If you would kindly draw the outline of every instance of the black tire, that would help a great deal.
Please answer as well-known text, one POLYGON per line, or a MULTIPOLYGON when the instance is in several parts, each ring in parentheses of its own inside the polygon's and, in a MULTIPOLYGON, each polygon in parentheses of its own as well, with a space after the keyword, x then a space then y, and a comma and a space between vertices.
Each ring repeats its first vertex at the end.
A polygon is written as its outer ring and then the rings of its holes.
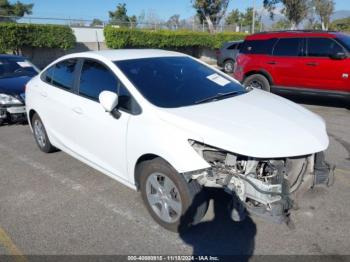
POLYGON ((243 82, 243 86, 247 87, 248 88, 255 88, 263 90, 269 92, 271 92, 271 89, 270 84, 267 78, 264 76, 260 74, 253 74, 255 75, 248 76, 243 82))
POLYGON ((2 119, 0 119, 0 126, 2 126, 4 122, 4 120, 2 119))
POLYGON ((40 150, 45 153, 51 153, 57 151, 57 150, 51 143, 47 134, 46 130, 42 121, 37 113, 35 113, 32 118, 31 120, 31 124, 32 124, 34 138, 40 150), (42 133, 44 140, 42 141, 40 141, 39 136, 35 128, 37 128, 36 125, 41 125, 42 129, 42 133))
POLYGON ((182 232, 189 228, 192 225, 194 225, 200 221, 206 213, 208 208, 208 198, 206 193, 198 183, 194 180, 187 182, 181 174, 180 174, 164 160, 160 158, 155 158, 155 159, 143 162, 138 165, 137 171, 140 176, 140 188, 143 201, 153 219, 160 225, 169 231, 178 232, 182 232), (167 222, 160 218, 160 217, 153 209, 147 197, 147 182, 149 177, 156 173, 165 176, 171 180, 175 185, 181 198, 182 210, 181 214, 179 214, 177 220, 172 222, 167 222))
POLYGON ((231 59, 229 59, 225 61, 223 65, 223 69, 225 73, 233 73, 234 68, 234 64, 235 62, 231 59))

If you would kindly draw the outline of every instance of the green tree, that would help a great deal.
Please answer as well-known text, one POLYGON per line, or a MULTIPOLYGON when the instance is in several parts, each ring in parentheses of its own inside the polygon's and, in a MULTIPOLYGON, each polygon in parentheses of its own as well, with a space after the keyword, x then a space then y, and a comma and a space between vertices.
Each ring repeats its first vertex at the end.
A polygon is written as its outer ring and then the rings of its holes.
POLYGON ((296 29, 301 22, 307 17, 308 11, 308 0, 264 0, 263 3, 264 3, 264 7, 270 12, 272 19, 274 15, 273 11, 274 13, 277 4, 282 4, 283 6, 282 12, 290 22, 291 24, 291 29, 296 29))
POLYGON ((312 3, 315 8, 315 11, 319 17, 321 22, 322 30, 328 30, 330 23, 331 17, 334 11, 335 5, 334 1, 332 0, 312 0, 312 3))
POLYGON ((110 24, 115 25, 124 26, 129 25, 132 27, 137 24, 137 20, 136 16, 131 16, 130 18, 127 14, 127 10, 126 5, 125 3, 120 3, 116 8, 116 10, 114 11, 109 11, 110 23, 110 24))
POLYGON ((103 26, 104 24, 102 20, 98 19, 94 18, 96 19, 93 19, 93 20, 90 25, 90 26, 95 27, 103 26))
MULTIPOLYGON (((242 24, 243 26, 247 26, 251 27, 253 22, 253 8, 249 7, 251 8, 247 8, 245 13, 243 13, 242 18, 242 24)), ((257 17, 256 13, 255 15, 255 28, 259 28, 260 26, 261 21, 261 17, 257 17)))
POLYGON ((23 4, 22 2, 18 1, 16 3, 12 4, 7 0, 0 0, 0 22, 11 22, 15 21, 19 18, 25 16, 23 15, 28 15, 32 14, 32 9, 34 5, 35 4, 23 4), (12 17, 7 17, 10 16, 12 17))
POLYGON ((192 0, 193 7, 197 10, 197 14, 201 22, 205 21, 208 27, 208 29, 210 33, 214 33, 221 20, 225 15, 230 0, 192 0))
POLYGON ((289 20, 287 19, 282 19, 278 21, 271 25, 273 26, 271 28, 273 31, 284 30, 291 28, 291 24, 289 20))
POLYGON ((241 21, 242 17, 242 13, 237 9, 235 9, 231 11, 226 18, 226 21, 225 19, 226 24, 230 25, 234 24, 232 25, 239 25, 241 21))
POLYGON ((347 18, 339 19, 333 21, 330 26, 331 29, 334 30, 346 32, 350 32, 350 17, 347 18))

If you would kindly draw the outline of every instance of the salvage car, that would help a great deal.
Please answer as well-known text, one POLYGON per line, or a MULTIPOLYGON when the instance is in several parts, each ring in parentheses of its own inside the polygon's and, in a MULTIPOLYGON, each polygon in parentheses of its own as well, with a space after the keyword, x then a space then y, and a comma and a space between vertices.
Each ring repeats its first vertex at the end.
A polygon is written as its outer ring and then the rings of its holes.
POLYGON ((283 98, 257 89, 247 90, 234 79, 196 59, 181 53, 158 50, 113 50, 73 54, 62 57, 51 64, 27 84, 26 100, 28 120, 39 149, 47 154, 60 149, 90 166, 133 189, 141 191, 142 198, 151 215, 160 225, 169 230, 180 231, 200 221, 207 211, 208 201, 203 187, 221 188, 233 196, 231 205, 239 212, 231 212, 233 219, 240 220, 247 211, 280 222, 289 220, 290 211, 301 197, 301 193, 318 184, 330 182, 331 166, 325 162, 323 152, 327 149, 329 141, 324 120, 315 114, 283 98))
POLYGON ((25 85, 33 76, 37 75, 39 71, 34 65, 25 58, 20 56, 8 55, 0 55, 0 126, 5 122, 9 123, 24 122, 27 120, 25 113, 26 113, 25 106, 25 85))

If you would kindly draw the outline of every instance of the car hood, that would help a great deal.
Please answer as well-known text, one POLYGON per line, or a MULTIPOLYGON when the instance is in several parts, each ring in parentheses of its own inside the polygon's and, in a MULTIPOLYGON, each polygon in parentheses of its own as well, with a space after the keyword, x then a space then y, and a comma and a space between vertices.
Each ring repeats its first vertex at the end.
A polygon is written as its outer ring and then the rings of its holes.
POLYGON ((324 121, 321 117, 290 101, 281 97, 259 90, 254 90, 248 93, 231 98, 209 103, 192 106, 173 109, 164 109, 160 110, 160 117, 165 121, 183 129, 188 130, 189 134, 188 139, 199 140, 205 144, 226 150, 238 154, 259 158, 273 158, 299 156, 320 152, 326 150, 329 144, 329 139, 326 130, 326 126, 324 121), (194 132, 198 137, 192 137, 194 132))
POLYGON ((25 92, 25 87, 26 83, 33 77, 25 76, 21 76, 17 77, 5 78, 0 78, 0 93, 2 93, 12 95, 19 95, 25 92))

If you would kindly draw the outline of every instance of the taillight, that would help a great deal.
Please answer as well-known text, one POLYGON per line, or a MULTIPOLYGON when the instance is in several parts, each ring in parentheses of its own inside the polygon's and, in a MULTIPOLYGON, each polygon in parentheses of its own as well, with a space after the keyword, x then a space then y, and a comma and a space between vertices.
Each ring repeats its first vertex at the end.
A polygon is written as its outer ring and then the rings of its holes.
POLYGON ((221 55, 221 50, 216 50, 216 55, 217 57, 221 55))

